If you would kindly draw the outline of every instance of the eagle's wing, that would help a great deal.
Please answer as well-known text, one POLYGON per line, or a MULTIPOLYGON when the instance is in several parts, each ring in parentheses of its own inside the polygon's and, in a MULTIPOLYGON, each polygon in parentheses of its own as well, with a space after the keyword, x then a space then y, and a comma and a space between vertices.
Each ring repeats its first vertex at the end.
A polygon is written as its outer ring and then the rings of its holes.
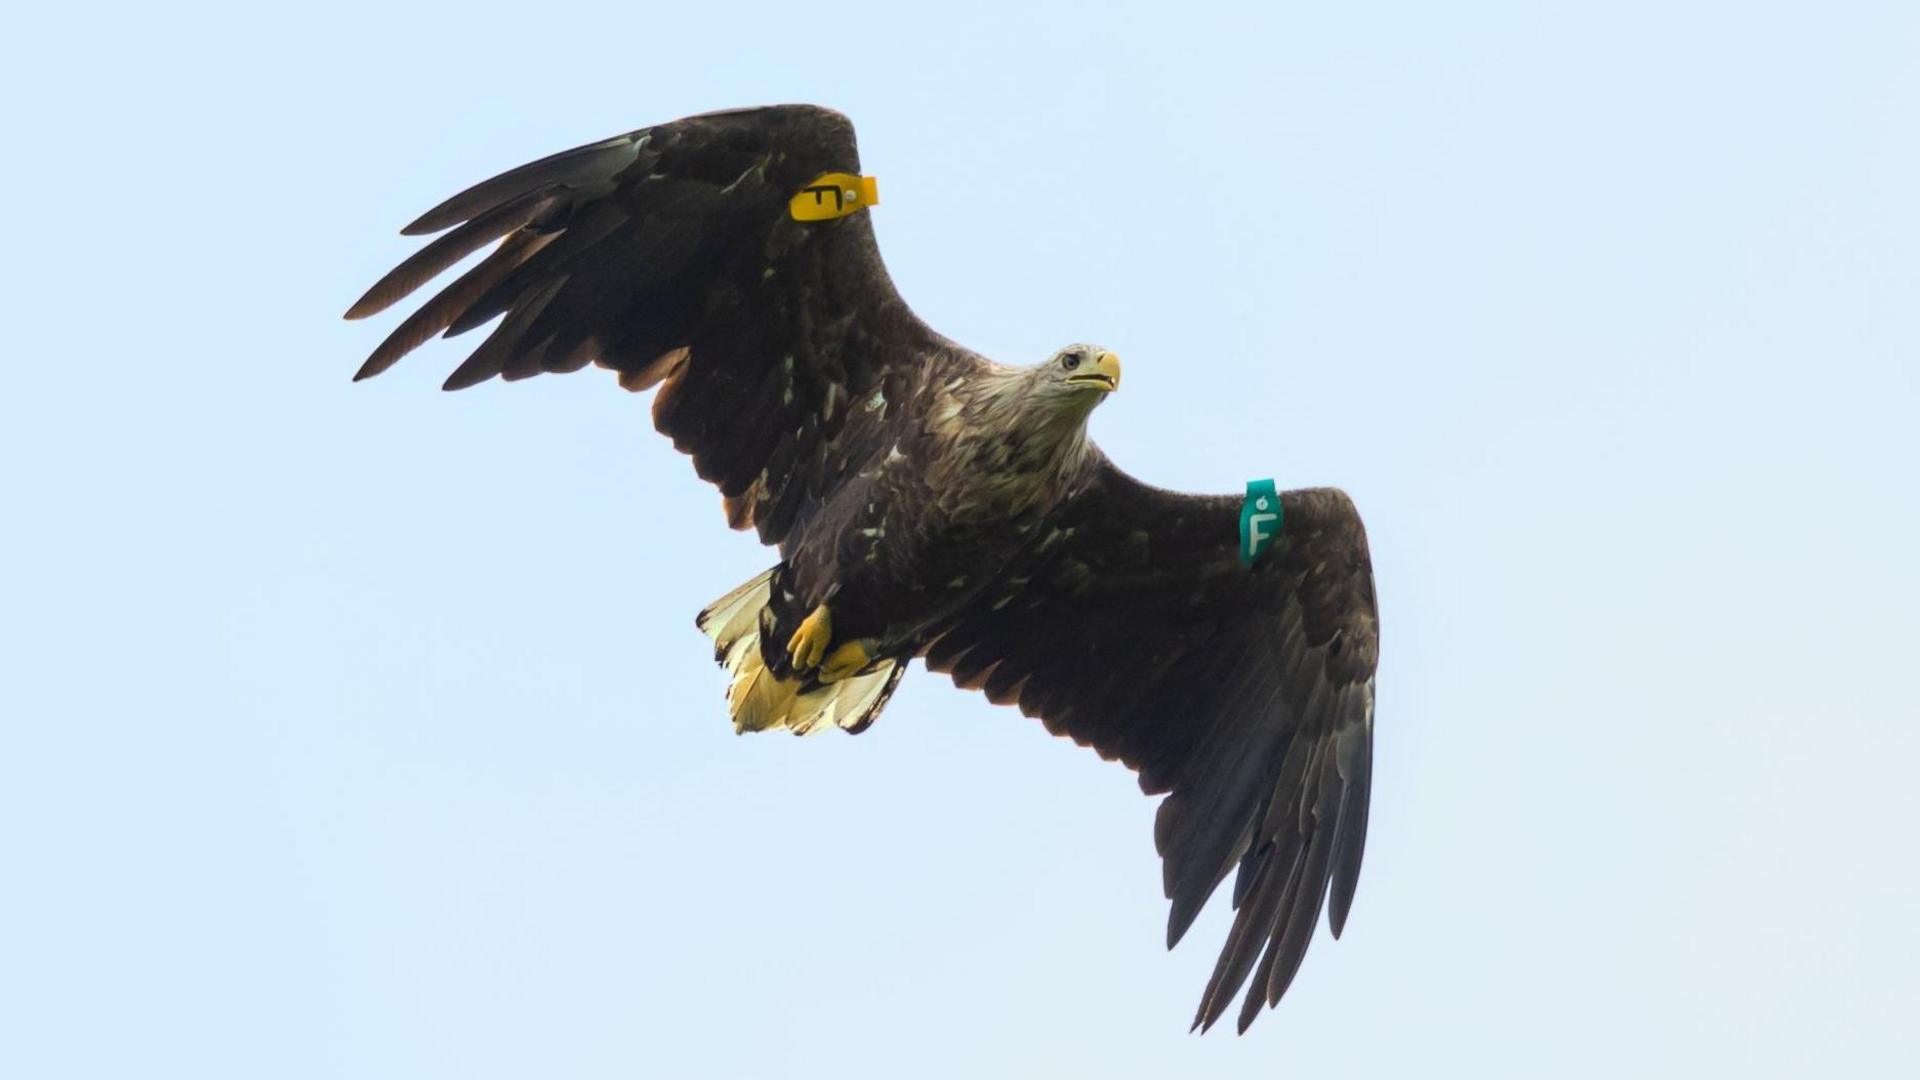
POLYGON ((402 230, 409 235, 453 229, 382 278, 347 314, 354 319, 381 311, 486 243, 501 241, 487 258, 413 313, 368 359, 355 378, 375 376, 437 333, 455 334, 505 316, 444 384, 456 390, 493 378, 577 370, 591 361, 616 370, 628 390, 661 386, 652 408, 656 424, 724 494, 730 525, 755 526, 764 542, 779 543, 805 513, 873 455, 888 406, 911 402, 930 365, 974 364, 982 361, 926 328, 897 295, 880 260, 868 212, 804 223, 789 215, 789 200, 827 173, 859 174, 853 126, 842 114, 811 106, 781 106, 695 116, 579 147, 506 172, 450 198, 402 230))
POLYGON ((1336 937, 1344 925, 1359 874, 1367 819, 1378 630, 1369 556, 1362 524, 1349 498, 1336 488, 1284 492, 1280 537, 1250 569, 1239 560, 1240 497, 1200 497, 1159 490, 1133 479, 1102 460, 1099 473, 1036 537, 1030 554, 1008 566, 972 607, 938 629, 925 651, 928 666, 1042 720, 1047 728, 1135 768, 1146 793, 1169 793, 1157 813, 1155 833, 1170 901, 1169 947, 1177 941, 1236 862, 1235 921, 1194 1023, 1210 1027, 1253 972, 1238 1024, 1243 1032, 1263 1003, 1276 1004, 1294 976, 1331 891, 1329 921, 1336 937))

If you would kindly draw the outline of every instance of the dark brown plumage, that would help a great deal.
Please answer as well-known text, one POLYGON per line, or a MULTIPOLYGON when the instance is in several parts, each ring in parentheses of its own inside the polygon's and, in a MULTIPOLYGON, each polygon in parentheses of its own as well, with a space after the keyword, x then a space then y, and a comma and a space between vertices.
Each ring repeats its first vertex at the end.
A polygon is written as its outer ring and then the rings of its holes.
POLYGON ((1119 383, 1118 359, 1090 346, 1072 346, 1037 368, 1003 368, 939 336, 908 311, 882 268, 867 211, 822 221, 795 220, 787 201, 823 175, 859 173, 851 124, 831 110, 791 106, 700 115, 581 147, 502 174, 445 201, 403 231, 444 234, 379 281, 347 314, 374 315, 490 242, 494 252, 415 312, 369 357, 356 378, 375 376, 432 336, 500 322, 447 380, 447 389, 600 363, 631 391, 654 388, 653 421, 722 493, 728 523, 779 547, 781 563, 703 611, 700 620, 735 679, 728 697, 738 728, 865 729, 913 657, 1136 770, 1147 794, 1166 793, 1154 829, 1171 906, 1168 943, 1176 943, 1230 870, 1237 915, 1194 1024, 1211 1026, 1250 978, 1239 1028, 1286 992, 1326 905, 1336 937, 1344 927, 1361 864, 1369 792, 1377 622, 1365 534, 1350 500, 1333 488, 1285 492, 1283 532, 1251 567, 1239 559, 1239 499, 1162 492, 1121 473, 1085 438, 1086 415, 1119 383))

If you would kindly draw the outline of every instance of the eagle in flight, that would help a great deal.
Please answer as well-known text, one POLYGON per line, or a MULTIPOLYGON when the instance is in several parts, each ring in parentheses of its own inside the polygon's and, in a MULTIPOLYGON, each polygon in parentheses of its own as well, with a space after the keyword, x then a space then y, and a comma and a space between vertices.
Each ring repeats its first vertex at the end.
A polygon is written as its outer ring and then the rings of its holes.
POLYGON ((1114 352, 1075 344, 1030 367, 1003 366, 940 336, 909 311, 884 270, 870 221, 878 190, 860 171, 852 123, 823 107, 783 106, 702 114, 582 146, 503 173, 444 201, 402 231, 443 234, 381 279, 346 314, 353 320, 380 312, 488 243, 493 251, 405 319, 359 368, 356 380, 379 374, 431 337, 500 322, 445 382, 445 389, 601 365, 628 391, 654 390, 652 421, 722 494, 727 523, 779 548, 779 564, 719 598, 697 618, 729 674, 727 704, 736 730, 861 731, 874 722, 912 659, 1134 769, 1146 794, 1165 794, 1154 823, 1175 945, 1230 870, 1235 918, 1193 1024, 1210 1028, 1252 978, 1237 1018, 1241 1032, 1288 989, 1326 906, 1333 935, 1340 935, 1355 892, 1367 823, 1378 623, 1362 521, 1345 493, 1328 487, 1278 493, 1278 534, 1254 557, 1243 543, 1240 496, 1192 496, 1151 487, 1120 470, 1087 438, 1088 416, 1122 381, 1114 352))

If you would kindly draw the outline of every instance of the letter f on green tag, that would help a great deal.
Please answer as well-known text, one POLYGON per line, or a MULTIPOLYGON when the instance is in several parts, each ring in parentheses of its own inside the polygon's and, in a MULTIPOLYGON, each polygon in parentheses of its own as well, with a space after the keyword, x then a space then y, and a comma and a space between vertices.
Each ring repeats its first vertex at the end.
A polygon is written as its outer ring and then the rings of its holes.
POLYGON ((1269 548, 1280 533, 1283 523, 1283 510, 1274 479, 1249 481, 1240 517, 1240 556, 1243 564, 1250 566, 1269 548))

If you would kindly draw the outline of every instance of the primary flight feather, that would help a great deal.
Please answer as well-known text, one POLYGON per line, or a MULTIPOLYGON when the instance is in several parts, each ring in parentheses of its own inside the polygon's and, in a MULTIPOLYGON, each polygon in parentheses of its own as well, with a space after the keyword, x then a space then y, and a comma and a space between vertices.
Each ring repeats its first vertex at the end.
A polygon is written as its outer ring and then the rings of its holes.
POLYGON ((355 378, 374 376, 429 339, 500 322, 446 381, 446 389, 602 365, 629 391, 654 390, 653 421, 721 492, 727 522, 779 547, 780 563, 711 604, 697 619, 729 673, 728 708, 737 730, 862 730, 876 719, 912 658, 1136 770, 1147 794, 1164 794, 1154 830, 1171 907, 1167 943, 1176 943, 1230 871, 1235 918, 1193 1024, 1209 1028, 1245 986, 1239 1030, 1287 990, 1323 913, 1338 937, 1354 895, 1366 833, 1378 626, 1365 532, 1349 498, 1331 487, 1279 493, 1281 533, 1251 565, 1241 560, 1240 498, 1164 492, 1120 472, 1086 436, 1087 417, 1121 382, 1118 357, 1095 345, 1071 345, 1034 367, 1003 367, 931 331, 896 294, 879 257, 869 218, 878 190, 860 174, 852 124, 830 109, 785 106, 698 115, 581 147, 511 170, 442 202, 402 231, 443 234, 374 285, 346 314, 357 319, 383 310, 488 243, 494 251, 409 316, 369 357, 355 378))

